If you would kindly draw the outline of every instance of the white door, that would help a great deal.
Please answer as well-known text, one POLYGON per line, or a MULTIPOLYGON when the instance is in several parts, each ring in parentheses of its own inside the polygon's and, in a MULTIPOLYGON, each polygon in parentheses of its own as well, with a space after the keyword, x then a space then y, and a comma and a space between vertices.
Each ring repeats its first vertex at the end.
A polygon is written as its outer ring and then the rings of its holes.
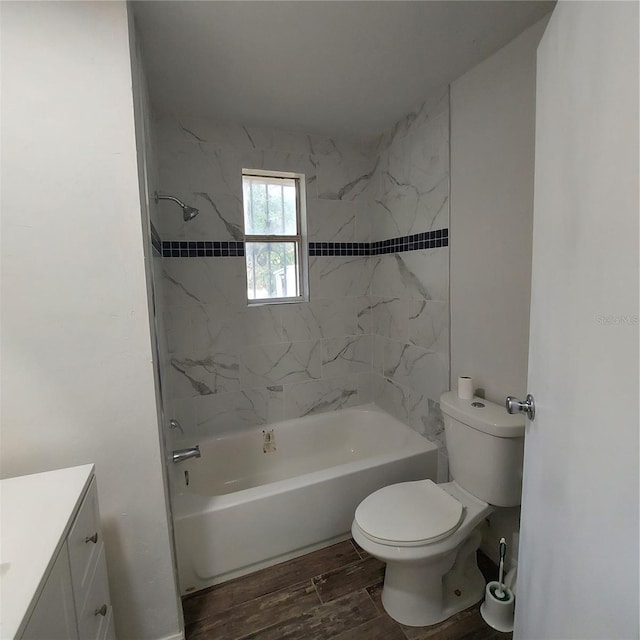
POLYGON ((536 418, 527 424, 515 632, 517 639, 638 639, 639 492, 638 481, 638 3, 605 2, 559 2, 538 48, 533 268, 528 391, 536 398, 536 418))

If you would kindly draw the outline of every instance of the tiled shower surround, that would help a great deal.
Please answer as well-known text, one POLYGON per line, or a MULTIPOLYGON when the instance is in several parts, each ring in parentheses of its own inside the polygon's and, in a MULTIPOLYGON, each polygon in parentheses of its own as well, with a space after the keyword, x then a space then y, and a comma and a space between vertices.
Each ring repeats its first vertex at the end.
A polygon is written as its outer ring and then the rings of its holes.
POLYGON ((367 146, 324 136, 257 129, 186 117, 160 118, 155 125, 159 191, 177 196, 202 211, 196 219, 184 224, 179 207, 162 200, 153 215, 163 244, 164 308, 171 372, 168 383, 173 413, 191 439, 249 426, 373 401, 441 446, 441 472, 446 476, 446 461, 438 399, 449 382, 448 305, 449 116, 447 88, 367 146), (306 174, 310 302, 247 307, 245 265, 241 252, 243 228, 241 172, 243 168, 294 172, 306 174), (228 243, 235 250, 227 254, 216 243, 228 243))

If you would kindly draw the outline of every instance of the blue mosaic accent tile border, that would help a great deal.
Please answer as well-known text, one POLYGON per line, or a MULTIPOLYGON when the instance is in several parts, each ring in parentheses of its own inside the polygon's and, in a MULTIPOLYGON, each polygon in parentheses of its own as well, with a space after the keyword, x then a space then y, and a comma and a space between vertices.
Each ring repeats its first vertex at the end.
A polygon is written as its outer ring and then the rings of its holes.
MULTIPOLYGON (((445 247, 449 246, 448 228, 436 230, 369 243, 308 242, 309 257, 326 256, 374 256, 386 254, 445 247)), ((236 257, 245 255, 245 243, 241 241, 161 241, 152 237, 154 249, 160 251, 163 257, 236 257)))
POLYGON ((236 257, 245 255, 244 242, 240 241, 162 241, 162 253, 163 257, 236 257))
POLYGON ((385 254, 444 247, 449 245, 448 229, 442 229, 421 233, 369 243, 349 243, 309 242, 309 256, 373 256, 385 254))
POLYGON ((320 256, 368 256, 372 255, 371 250, 371 243, 358 243, 308 242, 309 257, 320 256))
POLYGON ((378 255, 382 254, 445 247, 449 246, 448 228, 399 237, 372 243, 372 251, 371 255, 378 255))

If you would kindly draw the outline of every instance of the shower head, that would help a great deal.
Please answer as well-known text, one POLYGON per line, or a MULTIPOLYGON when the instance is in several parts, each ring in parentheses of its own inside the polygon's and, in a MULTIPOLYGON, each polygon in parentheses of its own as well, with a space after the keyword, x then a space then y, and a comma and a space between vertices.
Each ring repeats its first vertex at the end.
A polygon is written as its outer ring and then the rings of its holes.
POLYGON ((184 206, 182 207, 183 211, 183 217, 185 222, 188 221, 192 220, 194 218, 199 214, 199 210, 196 208, 188 206, 184 206))
POLYGON ((155 199, 156 203, 160 200, 170 200, 175 202, 182 208, 183 214, 183 218, 185 222, 189 221, 196 217, 199 213, 198 209, 187 205, 183 202, 177 198, 172 196, 166 195, 161 195, 155 192, 155 199))

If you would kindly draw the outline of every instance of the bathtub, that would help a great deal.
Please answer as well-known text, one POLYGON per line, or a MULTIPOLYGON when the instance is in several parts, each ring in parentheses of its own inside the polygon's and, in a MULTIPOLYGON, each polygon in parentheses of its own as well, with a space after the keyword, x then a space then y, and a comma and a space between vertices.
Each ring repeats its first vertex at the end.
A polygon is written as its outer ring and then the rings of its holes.
POLYGON ((348 538, 355 509, 361 500, 378 488, 396 482, 429 478, 436 481, 437 457, 436 446, 374 405, 365 406, 314 415, 250 429, 200 441, 202 457, 173 465, 173 515, 179 578, 183 595, 283 561, 348 538))

